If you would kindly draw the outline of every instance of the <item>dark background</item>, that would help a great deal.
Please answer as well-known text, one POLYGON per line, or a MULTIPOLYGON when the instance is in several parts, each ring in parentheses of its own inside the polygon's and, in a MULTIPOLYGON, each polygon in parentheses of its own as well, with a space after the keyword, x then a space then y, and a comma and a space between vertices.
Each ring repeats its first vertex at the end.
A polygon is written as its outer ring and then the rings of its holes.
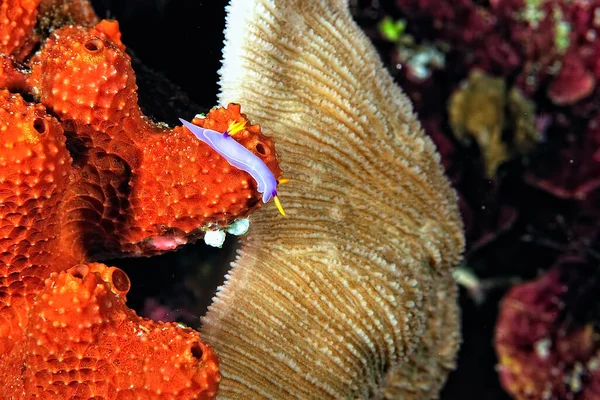
POLYGON ((225 5, 229 2, 225 0, 193 1, 186 0, 91 0, 96 12, 101 18, 111 18, 119 21, 123 42, 145 65, 159 72, 179 86, 197 103, 208 109, 216 104, 217 84, 218 78, 217 71, 220 66, 221 52, 225 22, 225 5))

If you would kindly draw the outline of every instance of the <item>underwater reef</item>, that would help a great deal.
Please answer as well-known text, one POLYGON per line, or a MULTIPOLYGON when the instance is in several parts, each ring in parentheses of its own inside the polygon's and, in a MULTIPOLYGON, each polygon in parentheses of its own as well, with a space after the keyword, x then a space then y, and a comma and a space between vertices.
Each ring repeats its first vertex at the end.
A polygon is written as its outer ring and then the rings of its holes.
MULTIPOLYGON (((114 398, 129 391, 143 397, 182 398, 213 397, 219 384, 222 398, 292 398, 591 399, 600 398, 599 273, 600 79, 600 0, 422 0, 276 1, 236 1, 226 10, 229 1, 179 2, 166 0, 4 1, 0 7, 0 65, 2 140, 2 197, 3 245, 0 291, 0 380, 16 399, 23 394, 114 398), (291 181, 277 189, 287 216, 282 217, 273 204, 264 204, 253 179, 220 159, 210 173, 181 151, 180 140, 198 151, 212 151, 182 127, 179 118, 224 133, 232 119, 249 121, 239 140, 263 159, 279 179, 282 169, 291 181), (187 180, 218 176, 253 198, 244 206, 237 201, 239 217, 250 215, 250 231, 240 239, 228 236, 220 249, 207 246, 202 239, 207 231, 221 232, 238 217, 233 214, 204 216, 211 207, 187 180), (436 151, 457 195, 460 214, 452 209, 453 194, 434 159, 436 151), (95 81, 90 65, 104 66, 103 75, 118 71, 108 85, 95 81), (58 56, 67 52, 79 60, 67 66, 58 56), (375 54, 351 20, 355 20, 375 48, 375 54), (462 225, 467 241, 461 262, 462 225), (377 55, 393 79, 384 78, 377 55), (77 318, 67 311, 79 302, 77 318), (146 137, 158 138, 158 145, 150 147, 146 137), (424 175, 406 171, 416 164, 424 175), (149 371, 132 378, 126 371, 149 371), (109 57, 97 65, 89 57, 109 57), (267 145, 258 153, 256 139, 267 145), (87 43, 88 33, 101 39, 87 43), (114 101, 124 106, 101 108, 114 101), (135 360, 134 354, 155 354, 135 360)), ((217 183, 210 190, 232 199, 217 183)))
MULTIPOLYGON (((178 88, 141 63, 128 47, 125 20, 114 19, 109 2, 88 3, 84 0, 8 0, 0 4, 0 178, 2 243, 0 250, 0 377, 5 398, 239 398, 435 398, 454 367, 460 342, 459 313, 454 268, 462 259, 464 236, 456 193, 448 180, 433 141, 423 131, 409 99, 393 81, 369 39, 355 23, 347 1, 233 0, 224 10, 227 14, 218 106, 196 106, 190 88, 178 88), (186 263, 185 292, 155 297, 149 286, 169 287, 147 264, 176 249, 184 257, 205 244, 222 247, 227 234, 243 235, 234 261, 219 288, 202 288, 207 269, 222 272, 205 252, 195 266, 193 259, 164 265, 160 270, 174 276, 186 263)), ((180 39, 202 59, 204 50, 182 35, 180 39)), ((170 2, 153 3, 163 17, 172 11, 170 2)), ((227 244, 221 265, 231 256, 232 244, 227 244)))

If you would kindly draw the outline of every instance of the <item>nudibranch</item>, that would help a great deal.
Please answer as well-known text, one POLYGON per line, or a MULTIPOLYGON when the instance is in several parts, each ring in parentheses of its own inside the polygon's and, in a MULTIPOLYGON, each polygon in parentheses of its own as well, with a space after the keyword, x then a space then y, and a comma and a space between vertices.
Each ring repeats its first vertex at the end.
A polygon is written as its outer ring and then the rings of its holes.
POLYGON ((277 208, 281 214, 285 216, 285 212, 277 195, 277 188, 278 182, 273 173, 265 163, 258 157, 234 139, 233 136, 244 129, 246 125, 246 121, 232 122, 224 133, 200 127, 180 118, 181 123, 200 140, 207 144, 233 166, 250 174, 257 183, 257 191, 262 194, 262 202, 266 203, 273 198, 277 208))

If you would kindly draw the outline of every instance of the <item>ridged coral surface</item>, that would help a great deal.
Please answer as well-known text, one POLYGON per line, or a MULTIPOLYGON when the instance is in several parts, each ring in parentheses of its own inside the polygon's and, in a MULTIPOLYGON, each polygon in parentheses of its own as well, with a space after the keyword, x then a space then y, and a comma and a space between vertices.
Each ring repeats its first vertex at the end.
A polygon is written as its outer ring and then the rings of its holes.
POLYGON ((233 0, 229 8, 221 83, 221 102, 240 101, 281 144, 283 167, 292 180, 285 188, 286 219, 279 219, 272 209, 253 217, 252 234, 247 237, 235 265, 204 318, 202 332, 220 354, 223 377, 219 397, 225 399, 270 398, 335 399, 363 398, 434 399, 454 362, 459 342, 457 294, 451 271, 460 258, 464 242, 455 195, 443 173, 433 144, 423 133, 408 101, 385 71, 371 45, 349 16, 347 1, 261 0, 233 0))
MULTIPOLYGON (((0 32, 6 32, 13 49, 2 48, 0 56, 0 230, 0 371, 3 398, 158 398, 171 399, 214 398, 220 378, 217 356, 195 331, 180 325, 142 319, 125 305, 130 283, 123 271, 94 262, 110 256, 149 255, 173 249, 202 237, 206 230, 221 228, 257 209, 262 203, 254 181, 248 174, 230 166, 226 160, 184 128, 155 123, 143 115, 138 105, 135 75, 115 21, 98 21, 87 2, 52 1, 4 2, 0 11, 17 21, 23 7, 38 7, 35 35, 24 22, 17 22, 31 40, 41 42, 40 50, 22 59, 23 41, 0 20, 0 32), (68 21, 81 25, 59 26, 68 21)), ((194 118, 193 123, 223 132, 234 122, 247 122, 246 128, 234 136, 236 140, 264 161, 278 178, 281 174, 272 140, 262 134, 259 125, 251 125, 236 103, 212 110, 203 118, 194 118)))

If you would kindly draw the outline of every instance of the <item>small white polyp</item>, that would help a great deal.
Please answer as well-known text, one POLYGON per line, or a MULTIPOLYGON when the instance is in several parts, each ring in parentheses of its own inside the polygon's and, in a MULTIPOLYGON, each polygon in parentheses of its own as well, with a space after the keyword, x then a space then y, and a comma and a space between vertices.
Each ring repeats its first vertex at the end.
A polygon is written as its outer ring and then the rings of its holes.
POLYGON ((224 231, 218 230, 214 230, 212 231, 208 231, 205 233, 204 240, 206 244, 210 246, 215 247, 221 248, 225 240, 226 234, 224 231))
POLYGON ((249 223, 250 223, 248 218, 244 218, 246 219, 241 219, 237 220, 232 223, 226 228, 226 232, 232 235, 233 235, 237 236, 246 234, 249 228, 249 223))

